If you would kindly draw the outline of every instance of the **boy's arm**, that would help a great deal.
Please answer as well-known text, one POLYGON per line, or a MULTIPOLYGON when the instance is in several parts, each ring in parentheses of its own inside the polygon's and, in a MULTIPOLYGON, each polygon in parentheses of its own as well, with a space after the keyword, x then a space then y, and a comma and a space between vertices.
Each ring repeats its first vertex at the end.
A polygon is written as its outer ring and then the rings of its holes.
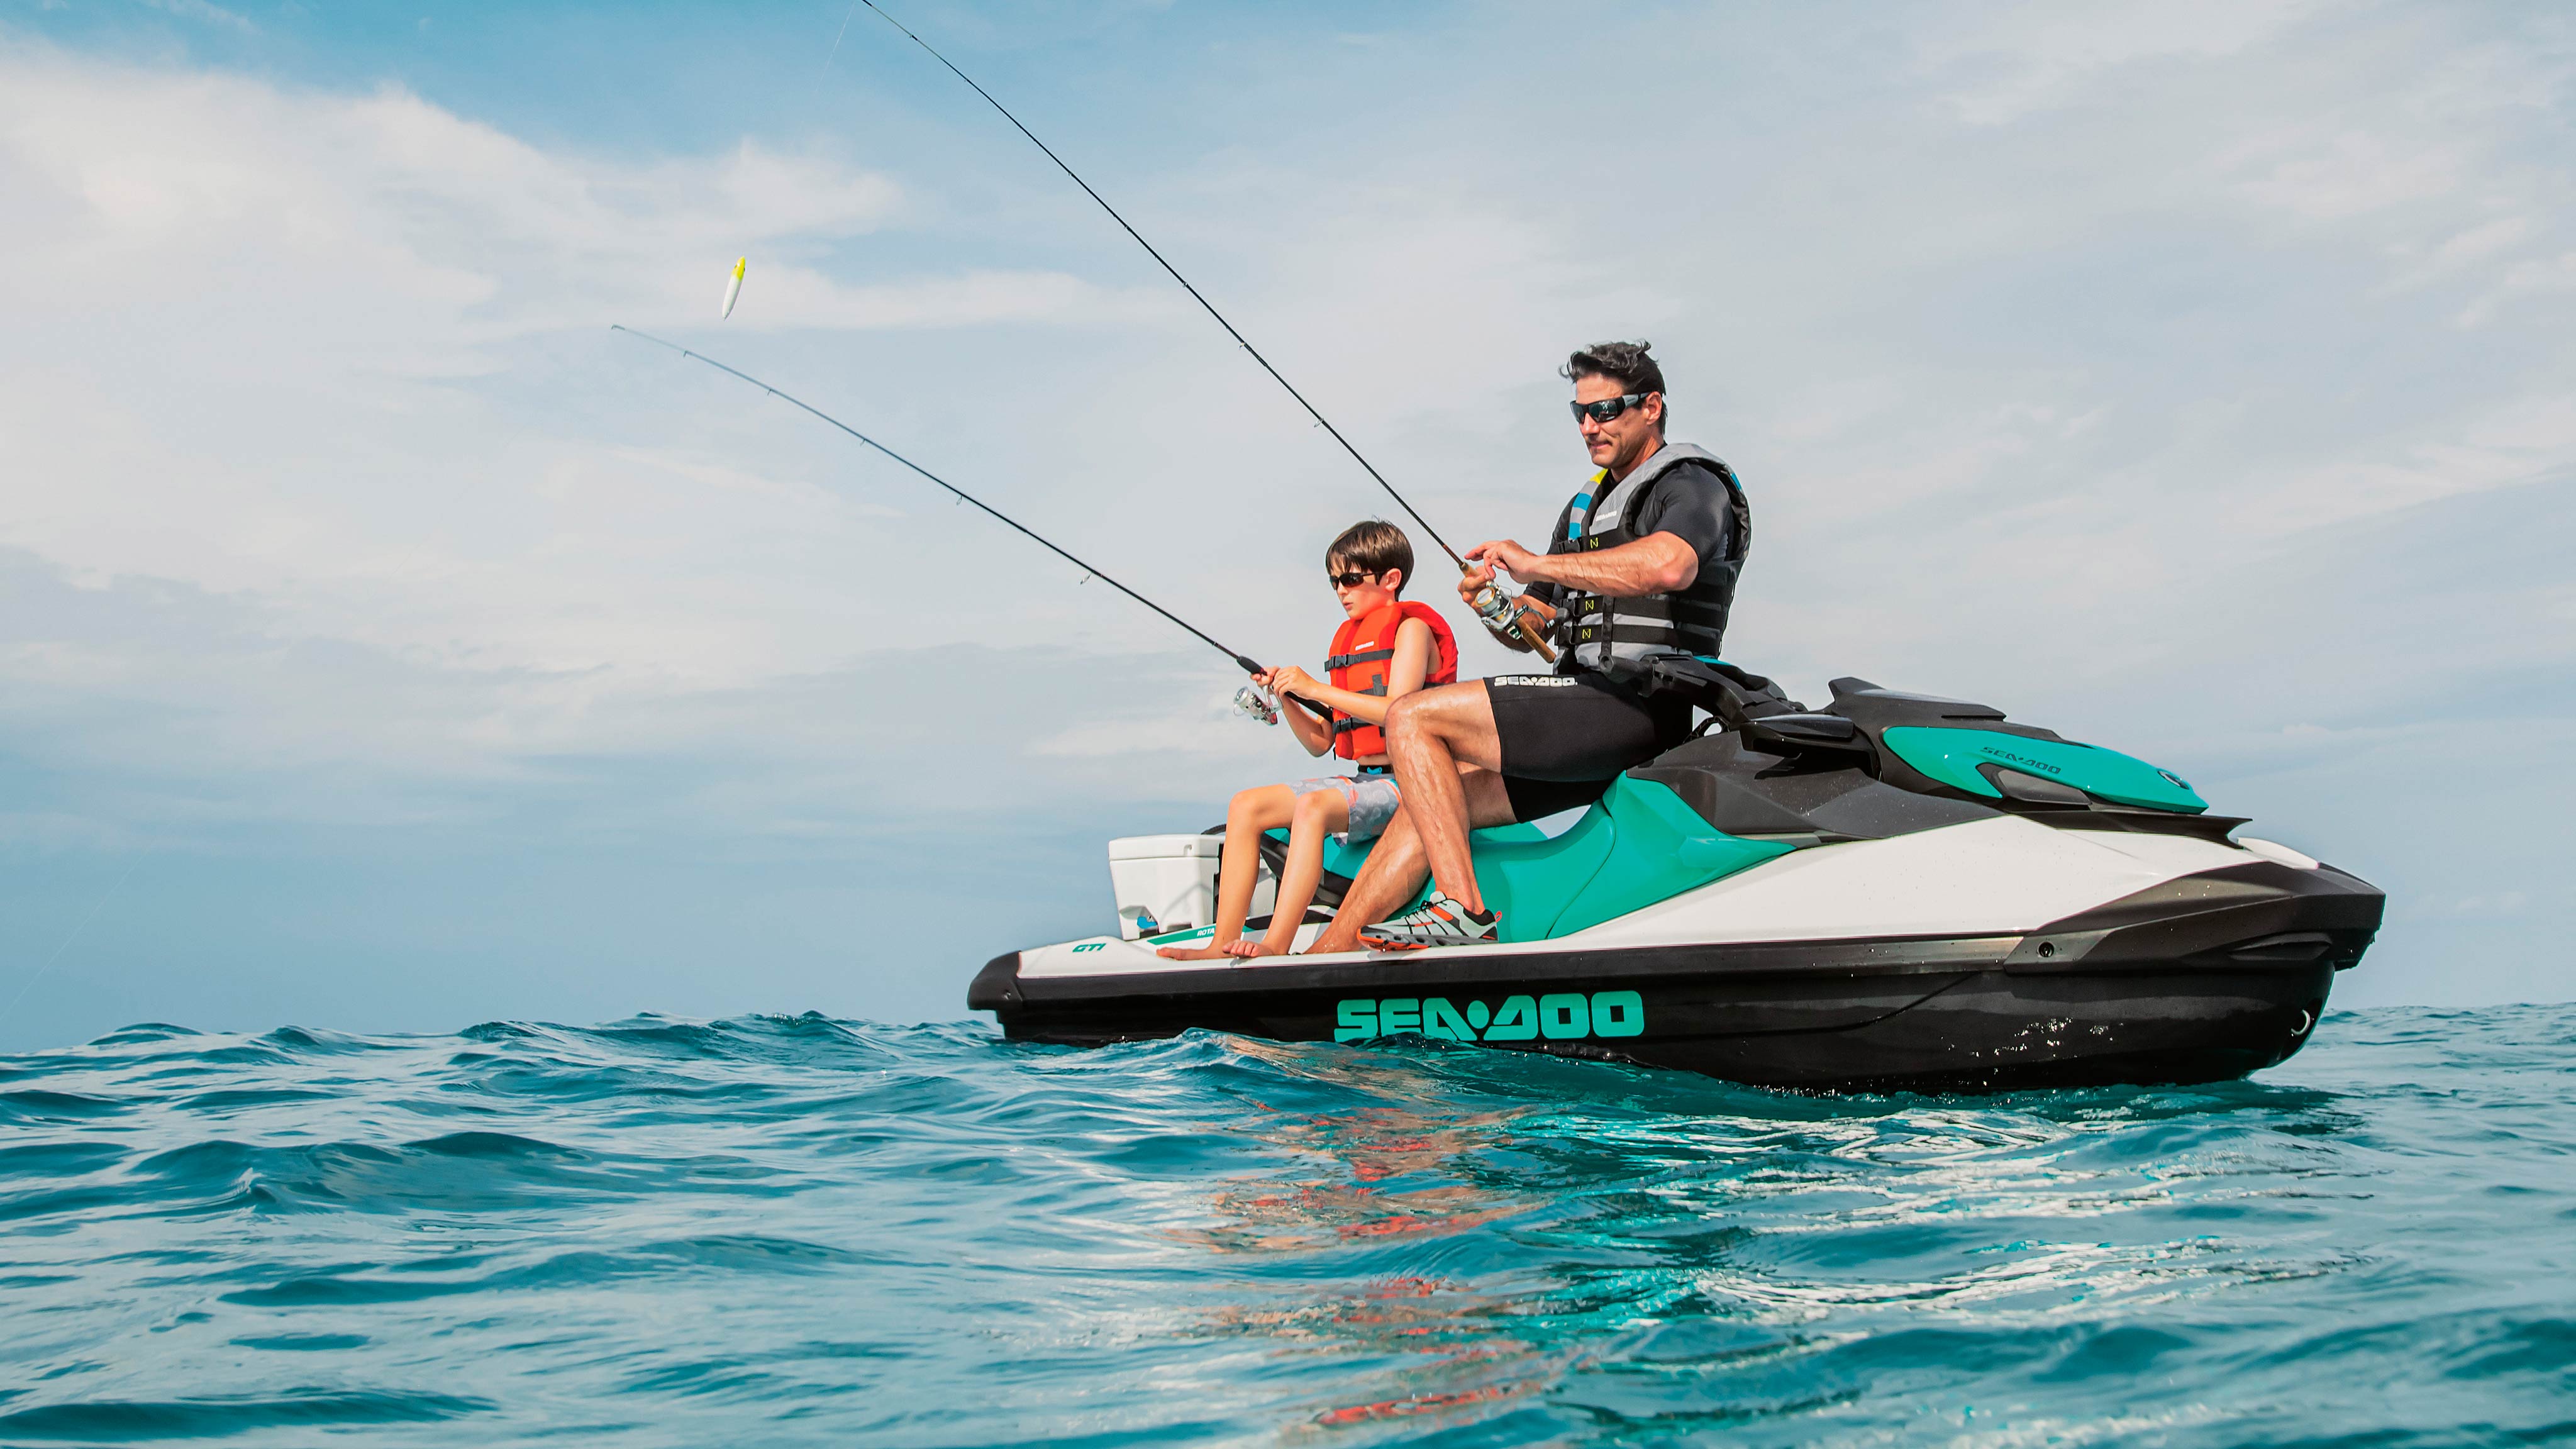
MULTIPOLYGON (((1335 736, 1328 717, 1321 717, 1303 702, 1313 691, 1300 687, 1293 698, 1281 682, 1272 685, 1279 693, 1280 713, 1301 745, 1313 756, 1323 755, 1332 749, 1335 736)), ((1274 680, 1287 671, 1274 671, 1274 680)))
POLYGON ((1429 626, 1417 618, 1405 618, 1400 625, 1386 679, 1386 694, 1381 702, 1380 717, 1372 722, 1382 724, 1384 709, 1395 700, 1423 688, 1435 649, 1435 641, 1429 626))
POLYGON ((1429 627, 1417 619, 1407 619, 1400 625, 1393 656, 1389 661, 1388 693, 1383 696, 1362 694, 1324 684, 1295 666, 1283 666, 1271 674, 1271 687, 1285 697, 1292 694, 1382 727, 1392 700, 1420 689, 1428 671, 1433 642, 1429 627))

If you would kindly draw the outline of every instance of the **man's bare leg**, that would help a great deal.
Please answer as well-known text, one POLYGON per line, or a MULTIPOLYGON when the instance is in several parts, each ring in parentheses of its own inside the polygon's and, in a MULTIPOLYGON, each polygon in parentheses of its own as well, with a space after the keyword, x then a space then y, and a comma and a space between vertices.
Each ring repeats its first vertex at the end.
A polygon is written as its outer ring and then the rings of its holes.
MULTIPOLYGON (((1472 911, 1485 909, 1474 874, 1467 836, 1472 825, 1459 764, 1473 765, 1488 773, 1500 770, 1499 741, 1488 691, 1481 680, 1419 691, 1401 698, 1391 707, 1385 728, 1391 767, 1401 789, 1405 813, 1412 816, 1429 869, 1440 890, 1472 911)), ((1490 774, 1496 793, 1502 789, 1499 773, 1490 774)))
POLYGON ((1358 938, 1365 926, 1379 921, 1417 892, 1426 873, 1418 835, 1412 823, 1409 809, 1400 808, 1378 840, 1329 922, 1306 953, 1321 954, 1360 949, 1358 938))
MULTIPOLYGON (((1400 808, 1341 901, 1334 918, 1308 949, 1308 955, 1360 949, 1359 935, 1366 926, 1384 920, 1419 890, 1427 872, 1421 838, 1408 807, 1400 808)), ((1472 829, 1511 823, 1514 818, 1502 776, 1490 771, 1474 768, 1458 776, 1472 829)))

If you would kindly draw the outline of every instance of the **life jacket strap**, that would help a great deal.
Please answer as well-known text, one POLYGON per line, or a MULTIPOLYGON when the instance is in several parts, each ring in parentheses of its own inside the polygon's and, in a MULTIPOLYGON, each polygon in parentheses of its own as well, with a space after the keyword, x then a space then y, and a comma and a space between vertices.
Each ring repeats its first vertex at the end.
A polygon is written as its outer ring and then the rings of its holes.
POLYGON ((1728 611, 1705 603, 1667 594, 1613 600, 1591 595, 1582 596, 1579 602, 1583 607, 1575 611, 1578 622, 1600 613, 1613 612, 1622 619, 1654 619, 1721 630, 1726 623, 1728 611))
POLYGON ((1349 668, 1354 665, 1392 659, 1395 652, 1392 647, 1331 656, 1324 661, 1327 671, 1349 668))
POLYGON ((1595 624, 1579 626, 1573 633, 1574 642, 1580 644, 1604 642, 1615 644, 1637 644, 1679 648, 1695 637, 1669 625, 1659 624, 1636 624, 1623 621, 1606 626, 1595 624))

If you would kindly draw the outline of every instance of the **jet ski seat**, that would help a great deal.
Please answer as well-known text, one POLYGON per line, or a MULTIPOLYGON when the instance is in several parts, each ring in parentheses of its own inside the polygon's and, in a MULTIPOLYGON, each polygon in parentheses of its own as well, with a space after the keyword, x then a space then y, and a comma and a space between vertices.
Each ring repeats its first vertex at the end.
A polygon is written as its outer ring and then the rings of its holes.
POLYGON ((2070 741, 2050 730, 2009 721, 2000 709, 1974 702, 1885 689, 1864 679, 1832 680, 1833 701, 1824 709, 1747 713, 1632 772, 1671 785, 1717 829, 1763 838, 1878 839, 2001 813, 2025 814, 2064 827, 2182 833, 2223 841, 2239 819, 2205 816, 2206 803, 2177 775, 2120 752, 2070 741))

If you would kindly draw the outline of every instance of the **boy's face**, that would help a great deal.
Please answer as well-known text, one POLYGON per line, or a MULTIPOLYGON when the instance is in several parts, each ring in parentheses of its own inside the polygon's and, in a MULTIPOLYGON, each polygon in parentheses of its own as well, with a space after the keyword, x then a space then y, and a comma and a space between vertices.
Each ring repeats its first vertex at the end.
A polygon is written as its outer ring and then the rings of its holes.
POLYGON ((1395 602, 1403 577, 1402 570, 1389 570, 1380 575, 1370 576, 1347 561, 1337 558, 1328 561, 1328 576, 1337 597, 1347 616, 1355 619, 1395 602))

